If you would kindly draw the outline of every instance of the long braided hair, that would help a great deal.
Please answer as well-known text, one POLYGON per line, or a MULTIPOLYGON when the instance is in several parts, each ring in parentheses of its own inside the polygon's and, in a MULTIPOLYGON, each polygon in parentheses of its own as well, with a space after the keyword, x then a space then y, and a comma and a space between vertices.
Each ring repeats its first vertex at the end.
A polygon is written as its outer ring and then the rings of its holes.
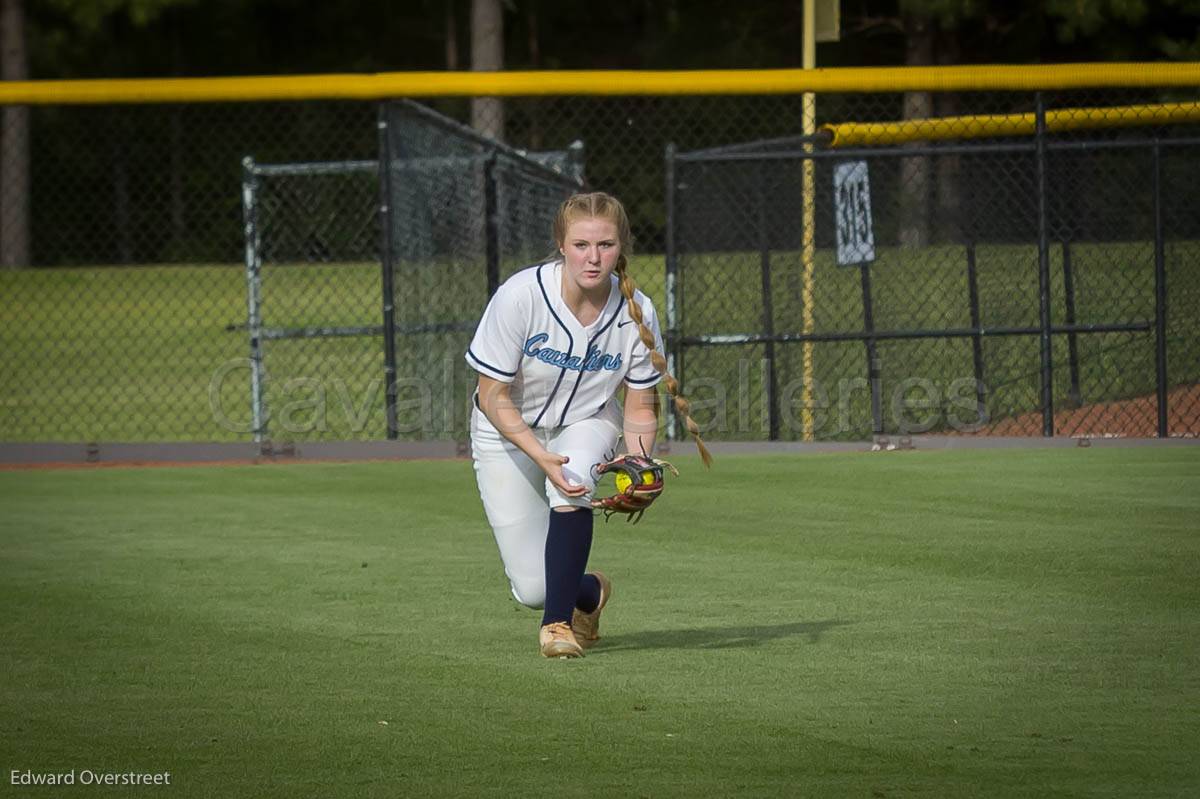
POLYGON ((711 466, 712 457, 702 439, 697 424, 690 415, 690 402, 681 394, 678 380, 668 372, 666 358, 657 350, 654 335, 644 321, 641 305, 635 300, 636 284, 628 272, 626 254, 632 252, 633 241, 630 224, 623 205, 614 197, 602 192, 574 194, 562 203, 556 216, 553 230, 556 243, 564 247, 569 224, 580 219, 597 218, 612 222, 617 227, 621 253, 615 266, 620 290, 626 301, 630 318, 637 324, 640 338, 650 354, 652 365, 663 377, 663 381, 673 402, 676 413, 683 420, 697 447, 705 466, 711 466))

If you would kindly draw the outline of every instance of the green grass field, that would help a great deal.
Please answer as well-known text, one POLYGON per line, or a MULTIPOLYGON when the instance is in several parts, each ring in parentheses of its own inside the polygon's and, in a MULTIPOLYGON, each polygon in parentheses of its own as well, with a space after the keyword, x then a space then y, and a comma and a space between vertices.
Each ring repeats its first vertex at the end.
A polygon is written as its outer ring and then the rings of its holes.
POLYGON ((601 644, 583 661, 546 661, 535 653, 536 615, 513 604, 465 461, 0 472, 0 758, 5 796, 159 795, 216 797, 467 796, 1184 797, 1200 791, 1200 711, 1200 535, 1200 448, 1095 448, 1081 449, 911 452, 720 458, 711 473, 682 457, 683 474, 640 525, 599 524, 592 561, 616 581, 601 644), (10 772, 71 770, 171 772, 171 788, 11 787, 10 772))

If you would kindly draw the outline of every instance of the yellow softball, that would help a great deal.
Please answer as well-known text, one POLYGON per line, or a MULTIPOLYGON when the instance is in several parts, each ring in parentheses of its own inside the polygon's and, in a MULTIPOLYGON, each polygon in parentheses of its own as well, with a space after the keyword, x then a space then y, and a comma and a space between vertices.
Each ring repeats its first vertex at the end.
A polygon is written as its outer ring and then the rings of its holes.
MULTIPOLYGON (((617 491, 624 494, 632 484, 632 479, 624 472, 617 472, 614 479, 617 491)), ((641 480, 643 485, 648 485, 654 483, 654 473, 648 469, 641 472, 641 480)))

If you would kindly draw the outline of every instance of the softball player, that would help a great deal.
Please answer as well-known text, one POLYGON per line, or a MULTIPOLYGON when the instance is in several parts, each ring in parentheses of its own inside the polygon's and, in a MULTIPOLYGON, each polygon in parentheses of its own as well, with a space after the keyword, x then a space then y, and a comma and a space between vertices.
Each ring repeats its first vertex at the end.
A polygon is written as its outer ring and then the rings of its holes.
POLYGON ((585 573, 594 530, 590 499, 598 478, 596 466, 615 458, 621 437, 628 452, 650 454, 657 434, 656 385, 664 379, 706 462, 710 461, 675 380, 666 373, 661 334, 653 305, 626 274, 626 255, 631 245, 630 225, 621 203, 607 194, 593 193, 572 196, 560 208, 553 228, 559 256, 521 271, 500 286, 486 308, 465 357, 479 376, 471 422, 472 453, 479 491, 515 599, 530 608, 544 608, 538 642, 545 657, 579 657, 598 637, 599 614, 612 595, 612 583, 600 572, 585 573), (624 387, 624 404, 616 402, 624 387))

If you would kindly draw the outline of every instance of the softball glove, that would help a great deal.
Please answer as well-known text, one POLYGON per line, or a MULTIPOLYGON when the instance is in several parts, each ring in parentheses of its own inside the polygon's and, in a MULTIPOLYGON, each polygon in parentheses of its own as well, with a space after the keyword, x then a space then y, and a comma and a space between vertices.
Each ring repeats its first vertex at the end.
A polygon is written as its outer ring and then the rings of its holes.
POLYGON ((641 455, 630 454, 596 466, 597 474, 614 473, 618 492, 608 497, 592 499, 591 507, 603 512, 607 521, 615 512, 629 515, 627 521, 637 523, 645 511, 664 490, 664 469, 668 469, 677 477, 679 472, 668 462, 641 455))

